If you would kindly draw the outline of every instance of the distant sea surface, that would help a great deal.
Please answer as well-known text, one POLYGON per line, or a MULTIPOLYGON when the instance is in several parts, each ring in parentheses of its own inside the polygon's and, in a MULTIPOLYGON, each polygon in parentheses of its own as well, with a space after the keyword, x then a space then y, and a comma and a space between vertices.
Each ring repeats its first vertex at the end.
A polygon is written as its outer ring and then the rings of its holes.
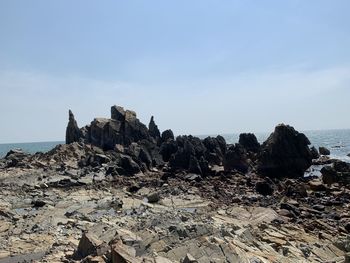
MULTIPOLYGON (((327 148, 331 151, 331 157, 339 159, 345 161, 350 162, 350 157, 346 156, 350 153, 350 129, 345 129, 343 130, 329 130, 311 131, 307 131, 303 132, 309 139, 312 145, 316 147, 323 146, 327 148)), ((56 141, 54 142, 42 142, 22 143, 0 144, 0 157, 4 157, 8 151, 15 148, 19 148, 29 153, 46 152, 50 150, 59 144, 63 144, 63 141, 56 141)), ((226 139, 227 143, 234 143, 238 142, 239 134, 223 134, 222 136, 226 139)), ((255 133, 259 142, 261 143, 265 141, 271 133, 255 133)), ((208 135, 201 135, 200 138, 206 137, 208 135)))
POLYGON ((52 141, 50 142, 40 142, 20 143, 16 143, 0 144, 0 158, 5 156, 7 152, 11 150, 12 149, 21 149, 26 152, 31 153, 42 152, 46 152, 54 148, 56 145, 66 143, 62 141, 52 141))

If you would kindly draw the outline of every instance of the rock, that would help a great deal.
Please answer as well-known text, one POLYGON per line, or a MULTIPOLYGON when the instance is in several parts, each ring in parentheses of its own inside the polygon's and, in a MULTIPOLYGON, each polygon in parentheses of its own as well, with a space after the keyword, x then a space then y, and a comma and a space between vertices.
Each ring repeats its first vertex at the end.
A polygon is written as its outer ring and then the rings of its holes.
POLYGON ((38 199, 37 200, 33 200, 32 203, 33 207, 42 207, 46 205, 46 202, 42 200, 38 199))
POLYGON ((198 262, 191 254, 187 253, 185 257, 182 261, 182 263, 196 263, 198 262))
POLYGON ((312 191, 317 191, 315 192, 322 191, 326 191, 327 189, 327 187, 319 181, 310 181, 309 184, 309 186, 312 191))
POLYGON ((322 167, 321 171, 320 171, 322 175, 322 180, 324 184, 330 185, 339 181, 339 179, 337 173, 333 167, 329 166, 325 166, 323 167, 322 167))
POLYGON ((304 176, 304 172, 312 165, 312 155, 308 146, 310 142, 304 134, 298 132, 291 126, 280 124, 275 129, 275 130, 263 144, 261 148, 260 154, 259 152, 257 169, 259 174, 271 177, 288 177, 295 178, 304 176))
POLYGON ((112 263, 141 263, 143 260, 141 258, 137 258, 136 255, 136 250, 131 247, 125 245, 121 242, 120 241, 117 243, 112 245, 112 254, 111 252, 112 263))
POLYGON ((160 196, 158 192, 156 192, 149 194, 147 197, 147 199, 149 203, 155 203, 159 202, 160 198, 160 196))
POLYGON ((245 173, 248 171, 249 165, 245 149, 239 144, 235 144, 228 148, 228 149, 224 157, 223 162, 224 169, 225 171, 229 171, 236 170, 245 173))
POLYGON ((159 152, 161 155, 163 159, 163 161, 167 162, 170 160, 171 156, 177 152, 178 148, 177 144, 174 140, 170 139, 160 145, 160 150, 159 152))
POLYGON ((190 157, 188 172, 197 174, 201 175, 202 173, 202 171, 198 161, 196 157, 192 155, 190 157))
POLYGON ((256 153, 260 150, 260 145, 255 135, 251 133, 243 133, 239 135, 239 144, 242 145, 245 150, 248 151, 256 153))
POLYGON ((141 171, 139 166, 131 157, 127 155, 121 154, 120 157, 120 163, 122 170, 119 170, 118 172, 119 174, 132 175, 139 173, 141 171))
POLYGON ((151 136, 147 127, 137 119, 135 112, 129 110, 125 110, 121 107, 117 106, 111 106, 111 119, 101 118, 97 118, 92 121, 88 129, 87 135, 85 139, 87 142, 100 147, 105 150, 113 150, 116 144, 120 144, 124 146, 129 146, 132 142, 137 142, 144 139, 151 140, 151 136))
POLYGON ((152 115, 149 125, 149 129, 148 127, 150 135, 154 138, 156 138, 156 139, 161 137, 161 135, 157 125, 156 125, 154 121, 154 117, 152 115))
POLYGON ((320 156, 318 151, 313 145, 310 149, 311 154, 313 159, 318 159, 320 156))
POLYGON ((93 235, 88 233, 83 233, 78 245, 77 254, 82 257, 85 257, 90 255, 95 256, 99 255, 98 254, 98 249, 102 246, 103 242, 93 235))
POLYGON ((270 195, 272 195, 274 191, 273 187, 271 186, 271 182, 264 181, 260 181, 256 183, 255 188, 258 193, 265 196, 270 195))
POLYGON ((122 122, 126 121, 125 120, 125 113, 126 115, 124 108, 120 106, 115 105, 111 107, 111 119, 122 122))
POLYGON ((161 138, 162 142, 167 142, 169 140, 174 140, 175 138, 173 133, 172 130, 168 129, 168 130, 163 131, 161 135, 161 138))
POLYGON ((319 153, 322 155, 330 155, 330 150, 325 147, 319 147, 319 153))
POLYGON ((220 136, 215 137, 217 138, 211 137, 206 137, 203 141, 204 146, 206 147, 206 151, 205 155, 206 159, 211 164, 221 165, 224 155, 226 152, 226 142, 224 138, 220 136))
POLYGON ((6 167, 25 167, 26 165, 24 161, 26 158, 30 156, 31 155, 26 153, 21 149, 13 149, 9 151, 4 158, 6 161, 6 167))
POLYGON ((66 144, 69 144, 75 142, 79 142, 82 136, 82 134, 78 126, 73 114, 71 110, 69 110, 69 121, 66 130, 66 144))

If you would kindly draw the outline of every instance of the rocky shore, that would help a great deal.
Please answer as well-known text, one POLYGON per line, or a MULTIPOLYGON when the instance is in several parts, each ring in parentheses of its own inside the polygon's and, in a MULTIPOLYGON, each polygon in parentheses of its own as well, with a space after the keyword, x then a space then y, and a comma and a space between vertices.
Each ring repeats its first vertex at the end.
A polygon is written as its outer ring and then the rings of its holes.
POLYGON ((290 126, 282 124, 278 125, 268 139, 261 146, 253 133, 241 134, 237 144, 230 145, 220 136, 202 139, 192 136, 175 136, 171 130, 160 132, 152 116, 148 127, 137 118, 136 113, 114 105, 111 109, 111 118, 96 118, 87 126, 79 128, 73 114, 70 110, 65 143, 46 153, 27 154, 19 150, 11 150, 0 162, 0 263, 25 262, 86 262, 95 263, 110 262, 114 263, 153 262, 161 263, 174 262, 243 262, 249 263, 272 262, 350 262, 350 164, 328 158, 326 149, 317 150, 311 146, 307 137, 290 126), (322 176, 304 176, 307 171, 319 170, 322 176))

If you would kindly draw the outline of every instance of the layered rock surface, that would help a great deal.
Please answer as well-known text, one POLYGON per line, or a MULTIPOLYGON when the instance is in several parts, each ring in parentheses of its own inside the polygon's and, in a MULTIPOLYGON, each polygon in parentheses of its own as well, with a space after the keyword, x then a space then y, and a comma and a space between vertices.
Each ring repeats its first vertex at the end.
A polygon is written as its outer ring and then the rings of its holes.
POLYGON ((322 177, 302 177, 315 155, 309 148, 308 138, 286 125, 278 125, 267 141, 260 146, 253 134, 241 134, 238 144, 228 146, 222 136, 202 138, 191 136, 179 136, 175 138, 171 130, 160 132, 152 117, 148 128, 137 119, 136 113, 114 105, 111 109, 111 118, 97 118, 89 125, 79 129, 71 113, 67 129, 68 144, 58 146, 49 152, 29 155, 19 150, 11 151, 0 163, 0 263, 33 261, 38 262, 166 262, 250 262, 346 262, 350 248, 350 210, 349 203, 350 165, 323 156, 314 163, 328 163, 321 171, 322 177))

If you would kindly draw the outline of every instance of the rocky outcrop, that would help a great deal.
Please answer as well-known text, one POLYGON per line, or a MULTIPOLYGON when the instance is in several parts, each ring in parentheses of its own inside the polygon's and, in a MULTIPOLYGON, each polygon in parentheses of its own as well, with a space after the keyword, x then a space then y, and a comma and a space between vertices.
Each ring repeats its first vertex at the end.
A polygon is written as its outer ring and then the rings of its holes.
POLYGON ((175 139, 172 130, 168 129, 168 130, 163 131, 161 137, 162 142, 167 142, 169 140, 173 140, 175 139))
POLYGON ((71 144, 69 143, 77 142, 81 139, 82 135, 82 134, 78 126, 73 114, 71 110, 69 110, 69 121, 66 130, 66 144, 71 144))
POLYGON ((206 160, 211 164, 221 165, 223 160, 223 158, 226 152, 226 148, 227 148, 225 139, 221 136, 217 136, 216 138, 212 137, 208 137, 203 140, 203 143, 206 148, 206 160))
POLYGON ((330 155, 330 150, 325 147, 319 147, 319 153, 322 155, 330 155))
POLYGON ((152 116, 150 120, 149 127, 148 127, 150 135, 154 138, 157 139, 161 137, 160 131, 159 131, 158 127, 154 121, 154 117, 152 116))
POLYGON ((238 144, 236 144, 229 147, 224 157, 223 162, 224 170, 227 172, 235 170, 243 173, 247 173, 249 168, 249 163, 246 150, 244 149, 242 145, 238 144))
POLYGON ((260 150, 260 145, 255 135, 251 133, 243 133, 239 135, 239 144, 247 151, 248 151, 256 153, 260 150))
POLYGON ((137 142, 143 140, 152 140, 151 135, 147 127, 137 119, 135 111, 126 110, 122 107, 118 106, 111 106, 111 119, 103 118, 96 118, 91 122, 90 126, 86 127, 87 132, 86 133, 85 142, 90 143, 99 147, 105 150, 110 150, 114 149, 115 145, 119 144, 127 146, 134 142, 137 142))
POLYGON ((262 175, 281 178, 282 177, 303 177, 305 170, 311 166, 313 157, 309 148, 310 142, 304 134, 298 132, 291 126, 280 124, 275 129, 275 130, 263 144, 258 159, 257 171, 262 175))

